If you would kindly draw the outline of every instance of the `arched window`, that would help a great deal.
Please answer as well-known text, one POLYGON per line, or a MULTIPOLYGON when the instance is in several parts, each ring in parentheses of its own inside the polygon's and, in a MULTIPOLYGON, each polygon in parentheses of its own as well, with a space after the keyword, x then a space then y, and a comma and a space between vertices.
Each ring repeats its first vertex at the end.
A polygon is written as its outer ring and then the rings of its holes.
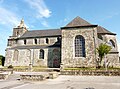
POLYGON ((25 38, 24 43, 26 46, 26 40, 25 38))
POLYGON ((16 49, 15 48, 14 54, 13 61, 17 60, 18 62, 18 59, 19 51, 16 49))
POLYGON ((37 44, 37 39, 34 39, 35 44, 37 44))
POLYGON ((40 48, 39 59, 44 59, 44 51, 45 50, 41 49, 40 48))
POLYGON ((85 57, 85 40, 83 36, 79 35, 78 34, 75 38, 75 57, 85 57))
POLYGON ((113 40, 110 40, 109 43, 114 49, 115 45, 115 44, 113 40))

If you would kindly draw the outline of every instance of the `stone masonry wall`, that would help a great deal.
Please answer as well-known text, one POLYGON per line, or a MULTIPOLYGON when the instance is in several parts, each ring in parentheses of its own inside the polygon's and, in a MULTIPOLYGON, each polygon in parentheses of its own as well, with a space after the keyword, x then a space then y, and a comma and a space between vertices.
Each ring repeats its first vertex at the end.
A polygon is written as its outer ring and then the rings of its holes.
POLYGON ((6 50, 6 55, 5 66, 13 65, 14 66, 29 66, 29 64, 32 64, 34 66, 42 66, 46 67, 50 66, 53 67, 53 61, 53 60, 57 58, 58 60, 59 58, 59 66, 60 64, 60 53, 59 55, 58 53, 55 55, 53 55, 53 51, 54 49, 59 51, 59 54, 60 52, 60 48, 43 48, 44 52, 44 59, 39 59, 39 57, 40 49, 10 49, 6 50), (16 55, 15 51, 16 50, 18 51, 16 55), (17 54, 17 58, 15 57, 17 54), (50 64, 51 62, 52 64, 50 64))
POLYGON ((66 29, 62 29, 62 62, 65 67, 76 67, 95 66, 95 45, 97 46, 99 44, 96 44, 97 42, 96 38, 97 36, 96 28, 92 28, 92 27, 90 28, 76 28, 66 29), (85 45, 86 57, 75 57, 75 51, 74 53, 75 49, 74 44, 75 37, 78 35, 82 35, 84 37, 85 41, 85 45), (94 42, 95 39, 95 43, 94 42))

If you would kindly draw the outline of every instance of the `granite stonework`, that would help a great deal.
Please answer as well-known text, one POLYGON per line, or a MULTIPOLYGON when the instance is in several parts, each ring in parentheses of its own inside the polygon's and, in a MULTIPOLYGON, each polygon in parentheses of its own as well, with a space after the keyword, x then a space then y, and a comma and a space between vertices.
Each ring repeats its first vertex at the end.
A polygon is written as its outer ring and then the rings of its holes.
POLYGON ((19 53, 18 54, 14 54, 16 53, 14 51, 16 50, 11 49, 13 50, 5 50, 7 51, 6 56, 7 61, 6 59, 5 62, 5 66, 13 65, 14 66, 29 66, 31 64, 34 66, 40 66, 44 67, 42 66, 47 67, 47 66, 51 67, 56 66, 56 67, 58 66, 59 68, 60 64, 60 58, 61 60, 60 55, 60 48, 47 48, 43 49, 45 54, 44 55, 44 59, 40 59, 39 57, 39 53, 40 49, 28 49, 30 50, 26 49, 18 49, 19 53), (13 59, 15 58, 15 55, 18 55, 18 58, 17 59, 13 59), (58 64, 56 64, 54 63, 55 59, 57 63, 58 61, 58 64))
MULTIPOLYGON (((32 66, 42 66, 52 68, 60 68, 61 65, 63 68, 68 67, 95 67, 96 65, 96 59, 98 59, 98 55, 96 51, 96 49, 101 43, 105 43, 110 46, 112 47, 112 49, 108 55, 104 58, 109 66, 120 67, 119 54, 117 46, 116 34, 112 33, 104 28, 97 25, 93 25, 91 24, 79 17, 77 17, 74 19, 68 24, 66 26, 59 29, 42 30, 38 30, 28 31, 24 24, 24 21, 22 20, 19 26, 15 28, 13 28, 13 35, 9 37, 6 50, 5 62, 5 66, 13 65, 14 66, 28 66, 32 64, 32 66), (75 37, 78 36, 78 35, 83 37, 85 40, 85 57, 75 57, 75 37), (43 51, 41 55, 41 50, 43 51)), ((106 62, 103 59, 103 61, 102 63, 106 62)))
POLYGON ((95 58, 96 56, 95 51, 97 46, 98 46, 96 38, 97 36, 96 28, 90 27, 92 28, 80 28, 66 29, 62 29, 62 64, 63 62, 64 66, 69 67, 81 67, 94 66, 95 64, 95 58), (86 57, 75 57, 74 43, 75 39, 75 37, 78 35, 82 35, 84 37, 85 41, 85 47, 86 57))

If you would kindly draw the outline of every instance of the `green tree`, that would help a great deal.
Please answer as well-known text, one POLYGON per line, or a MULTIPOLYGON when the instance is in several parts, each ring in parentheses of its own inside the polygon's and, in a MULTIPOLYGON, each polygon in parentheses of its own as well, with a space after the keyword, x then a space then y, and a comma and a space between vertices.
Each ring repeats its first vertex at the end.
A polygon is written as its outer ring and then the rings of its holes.
POLYGON ((104 43, 105 44, 101 43, 97 49, 97 50, 99 57, 97 61, 97 67, 101 67, 101 63, 103 59, 103 57, 109 53, 111 49, 111 46, 109 46, 104 43))
POLYGON ((0 65, 4 66, 5 57, 1 55, 0 56, 0 65))

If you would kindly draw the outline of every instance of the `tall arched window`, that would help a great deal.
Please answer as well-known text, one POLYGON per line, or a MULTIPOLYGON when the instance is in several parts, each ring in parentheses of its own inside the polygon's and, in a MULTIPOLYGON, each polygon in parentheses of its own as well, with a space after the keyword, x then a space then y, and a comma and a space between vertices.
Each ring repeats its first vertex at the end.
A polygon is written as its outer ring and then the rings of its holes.
POLYGON ((75 38, 75 57, 85 57, 85 40, 83 36, 79 35, 78 34, 75 38))
POLYGON ((113 40, 110 40, 109 43, 114 49, 115 45, 115 44, 113 40))
POLYGON ((14 62, 16 59, 18 62, 18 58, 19 52, 17 49, 15 49, 14 54, 14 59, 13 57, 14 62))
POLYGON ((44 51, 45 50, 41 49, 40 48, 39 59, 44 59, 44 51))

